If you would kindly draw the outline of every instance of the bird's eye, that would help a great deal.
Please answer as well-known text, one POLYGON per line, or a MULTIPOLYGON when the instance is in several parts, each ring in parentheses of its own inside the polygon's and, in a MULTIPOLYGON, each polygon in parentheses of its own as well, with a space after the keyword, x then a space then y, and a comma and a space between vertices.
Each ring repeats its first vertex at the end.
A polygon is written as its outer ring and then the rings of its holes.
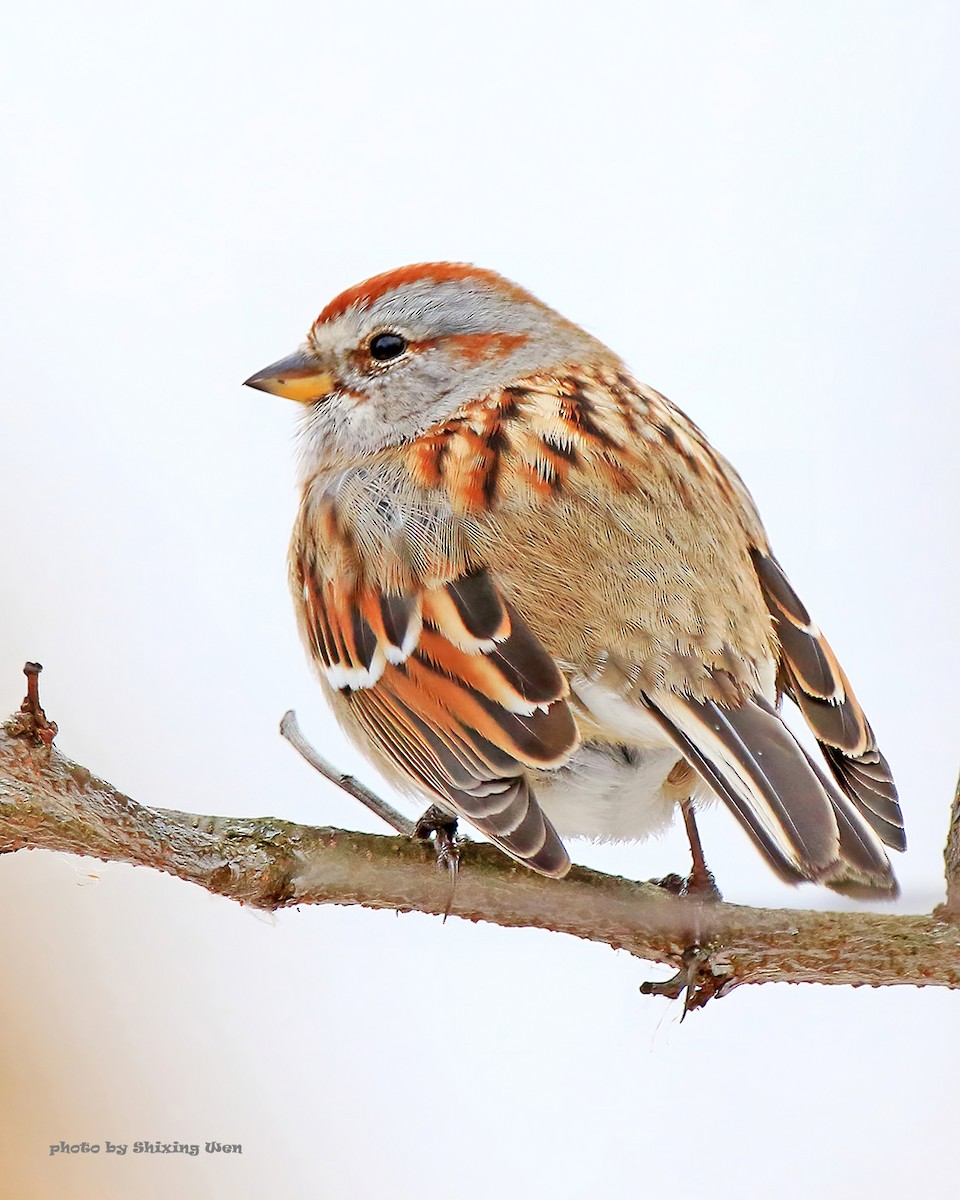
POLYGON ((369 351, 372 358, 378 361, 385 361, 396 358, 406 350, 407 346, 406 340, 398 334, 386 332, 378 334, 371 338, 369 345, 369 351))

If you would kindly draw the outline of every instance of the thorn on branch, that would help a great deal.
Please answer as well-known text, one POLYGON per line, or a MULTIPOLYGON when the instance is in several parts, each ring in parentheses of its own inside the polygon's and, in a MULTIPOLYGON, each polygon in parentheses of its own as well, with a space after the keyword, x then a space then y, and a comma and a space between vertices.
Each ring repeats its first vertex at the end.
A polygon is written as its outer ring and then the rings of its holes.
POLYGON ((15 736, 31 739, 50 748, 58 731, 58 725, 48 719, 40 703, 39 692, 39 675, 43 668, 41 664, 27 661, 24 666, 23 670, 27 680, 27 691, 18 713, 14 716, 13 727, 10 732, 15 736))

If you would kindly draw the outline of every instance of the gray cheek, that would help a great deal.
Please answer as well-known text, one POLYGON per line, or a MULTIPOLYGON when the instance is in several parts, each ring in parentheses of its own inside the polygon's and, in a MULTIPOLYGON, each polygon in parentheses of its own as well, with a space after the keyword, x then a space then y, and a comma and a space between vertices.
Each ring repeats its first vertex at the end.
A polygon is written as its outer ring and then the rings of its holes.
POLYGON ((359 402, 352 398, 341 406, 336 418, 336 440, 346 458, 352 461, 375 452, 391 441, 390 425, 384 418, 374 398, 359 402))
POLYGON ((443 369, 442 364, 421 360, 405 369, 389 373, 369 387, 369 399, 362 408, 370 409, 378 421, 409 436, 421 431, 429 425, 449 414, 450 407, 446 400, 457 380, 451 379, 448 368, 443 369))

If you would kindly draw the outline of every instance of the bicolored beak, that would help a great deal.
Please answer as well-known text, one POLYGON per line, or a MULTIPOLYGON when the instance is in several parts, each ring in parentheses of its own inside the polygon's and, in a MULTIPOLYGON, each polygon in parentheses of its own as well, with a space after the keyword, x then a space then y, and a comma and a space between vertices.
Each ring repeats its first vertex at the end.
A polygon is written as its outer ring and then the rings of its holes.
POLYGON ((305 350, 299 350, 293 354, 270 365, 244 381, 244 385, 302 403, 311 403, 321 399, 334 390, 337 382, 331 372, 323 370, 317 358, 305 350))

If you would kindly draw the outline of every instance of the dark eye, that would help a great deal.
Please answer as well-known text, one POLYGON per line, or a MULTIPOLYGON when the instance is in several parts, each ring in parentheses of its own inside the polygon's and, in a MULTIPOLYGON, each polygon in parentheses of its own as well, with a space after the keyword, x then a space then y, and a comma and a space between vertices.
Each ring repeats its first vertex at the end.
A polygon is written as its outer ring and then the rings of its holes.
POLYGON ((407 349, 407 341, 401 336, 394 333, 382 333, 376 335, 370 340, 369 349, 372 358, 378 361, 385 361, 398 357, 407 349))

